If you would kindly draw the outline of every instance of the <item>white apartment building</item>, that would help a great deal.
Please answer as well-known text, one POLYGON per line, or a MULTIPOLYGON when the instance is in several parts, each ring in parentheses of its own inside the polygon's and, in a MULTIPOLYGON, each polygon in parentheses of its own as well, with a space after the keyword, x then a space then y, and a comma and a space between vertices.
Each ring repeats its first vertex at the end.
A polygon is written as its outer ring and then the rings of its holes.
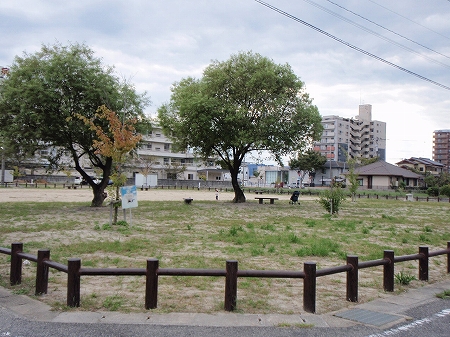
POLYGON ((135 162, 128 164, 134 173, 138 173, 157 174, 158 179, 189 180, 224 181, 231 181, 228 171, 218 168, 215 164, 214 159, 203 161, 195 157, 192 151, 182 152, 174 152, 172 141, 164 135, 161 127, 154 125, 150 134, 143 136, 142 144, 137 150, 138 157, 139 159, 135 162))
POLYGON ((359 115, 353 118, 345 118, 337 116, 322 116, 323 133, 321 140, 314 145, 314 150, 318 151, 330 161, 343 162, 347 162, 347 153, 353 158, 369 158, 378 157, 385 162, 386 158, 386 123, 372 119, 372 106, 368 104, 359 106, 359 115))

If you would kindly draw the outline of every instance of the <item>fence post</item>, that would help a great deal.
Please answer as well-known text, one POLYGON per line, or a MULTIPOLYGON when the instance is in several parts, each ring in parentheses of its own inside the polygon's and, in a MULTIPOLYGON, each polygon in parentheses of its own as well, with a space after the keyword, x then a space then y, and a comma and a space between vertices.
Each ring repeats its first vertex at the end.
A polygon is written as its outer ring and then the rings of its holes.
POLYGON ((23 250, 23 243, 12 243, 11 248, 11 255, 10 276, 10 284, 12 285, 16 285, 21 284, 22 272, 22 258, 17 255, 17 254, 22 252, 23 250))
POLYGON ((394 290, 394 251, 392 250, 385 250, 384 253, 384 259, 390 260, 389 261, 389 263, 384 265, 383 270, 383 286, 385 291, 393 292, 394 290))
POLYGON ((35 295, 47 294, 48 288, 48 278, 49 270, 48 266, 43 262, 50 259, 50 250, 46 249, 44 250, 38 250, 37 262, 36 277, 36 286, 35 295))
MULTIPOLYGON (((448 253, 447 254, 447 273, 450 273, 450 252, 448 253)), ((450 250, 450 241, 448 241, 447 244, 447 249, 450 250)), ((450 197, 449 200, 450 202, 450 197)))
POLYGON ((146 279, 146 283, 145 306, 146 309, 153 309, 157 308, 158 288, 158 279, 159 259, 147 259, 146 279))
POLYGON ((424 256, 419 259, 419 280, 424 281, 428 281, 429 267, 429 251, 428 247, 424 246, 420 246, 419 249, 419 254, 423 255, 424 256))
POLYGON ((358 302, 358 256, 353 255, 349 255, 348 257, 347 255, 347 264, 350 264, 353 268, 349 271, 347 271, 347 300, 351 302, 358 302))
POLYGON ((306 312, 315 313, 316 293, 316 262, 304 262, 304 270, 305 276, 303 284, 304 285, 303 290, 303 307, 306 312))
POLYGON ((72 307, 80 307, 80 276, 79 271, 81 267, 81 259, 77 258, 68 259, 68 271, 67 294, 67 306, 72 307))
POLYGON ((234 260, 227 260, 226 263, 226 269, 225 292, 225 297, 224 310, 228 311, 232 311, 236 309, 237 295, 237 283, 238 261, 234 260))

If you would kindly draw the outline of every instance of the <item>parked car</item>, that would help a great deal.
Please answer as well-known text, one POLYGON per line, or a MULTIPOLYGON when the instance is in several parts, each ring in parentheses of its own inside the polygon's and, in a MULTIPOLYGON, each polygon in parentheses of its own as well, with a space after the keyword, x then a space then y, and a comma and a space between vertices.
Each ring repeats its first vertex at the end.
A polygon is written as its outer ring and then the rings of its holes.
POLYGON ((81 185, 83 181, 83 178, 81 177, 75 177, 74 182, 73 181, 74 185, 81 185))

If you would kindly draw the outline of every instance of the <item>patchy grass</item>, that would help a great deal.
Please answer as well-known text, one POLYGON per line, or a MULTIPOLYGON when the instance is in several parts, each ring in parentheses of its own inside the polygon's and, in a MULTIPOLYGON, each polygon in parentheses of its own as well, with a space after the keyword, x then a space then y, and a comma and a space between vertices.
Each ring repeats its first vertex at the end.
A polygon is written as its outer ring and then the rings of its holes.
MULTIPOLYGON (((6 202, 1 204, 0 246, 9 248, 12 242, 23 242, 25 252, 36 254, 38 249, 51 249, 51 260, 66 264, 68 258, 81 257, 83 267, 110 268, 145 268, 147 258, 159 258, 161 268, 190 268, 225 269, 226 260, 238 260, 240 270, 302 270, 306 261, 317 261, 317 269, 343 265, 347 255, 358 255, 360 261, 382 258, 384 249, 394 250, 396 256, 417 253, 419 246, 426 245, 432 250, 445 248, 450 238, 448 227, 450 213, 448 203, 405 202, 400 200, 359 199, 343 204, 338 217, 330 218, 316 200, 302 200, 300 208, 281 202, 271 205, 260 205, 254 200, 241 204, 219 201, 197 201, 189 206, 176 201, 141 201, 138 208, 132 210, 132 224, 122 222, 116 226, 109 226, 109 208, 89 208, 83 203, 54 203, 6 202)), ((223 310, 224 279, 217 277, 159 277, 158 312, 215 312, 223 310)), ((238 311, 248 313, 297 313, 302 311, 302 280, 240 278, 238 284, 238 311)), ((98 310, 143 311, 145 283, 144 277, 82 277, 81 310, 98 310)), ((348 304, 345 300, 345 273, 319 278, 317 282, 317 310, 323 312, 340 309, 348 304)), ((379 267, 360 271, 360 302, 384 296, 382 288, 382 271, 379 267)), ((48 295, 40 299, 57 308, 64 307, 66 292, 66 275, 51 269, 48 295)), ((430 281, 437 281, 446 276, 445 257, 432 257, 430 265, 430 281)), ((25 285, 13 288, 17 292, 33 295, 35 264, 24 266, 25 285)), ((0 284, 8 287, 9 257, 0 255, 0 284)))

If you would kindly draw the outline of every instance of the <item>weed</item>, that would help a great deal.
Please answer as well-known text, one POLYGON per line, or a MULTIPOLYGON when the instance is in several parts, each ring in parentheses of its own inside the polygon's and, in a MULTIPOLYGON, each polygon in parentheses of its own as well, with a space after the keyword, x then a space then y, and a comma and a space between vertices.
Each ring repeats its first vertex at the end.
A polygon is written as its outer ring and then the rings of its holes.
POLYGON ((436 298, 437 297, 441 299, 446 299, 450 298, 450 290, 444 290, 443 292, 436 294, 436 298))
POLYGON ((269 231, 275 231, 276 229, 275 225, 271 224, 265 224, 267 225, 263 225, 262 224, 261 229, 269 231))
POLYGON ((409 285, 411 281, 417 280, 416 277, 411 274, 407 273, 405 273, 402 271, 401 271, 395 275, 394 274, 396 283, 400 284, 401 285, 409 285))
POLYGON ((121 296, 117 295, 112 295, 114 296, 108 296, 103 302, 103 307, 111 311, 115 311, 119 310, 122 306, 124 302, 124 300, 121 296))

